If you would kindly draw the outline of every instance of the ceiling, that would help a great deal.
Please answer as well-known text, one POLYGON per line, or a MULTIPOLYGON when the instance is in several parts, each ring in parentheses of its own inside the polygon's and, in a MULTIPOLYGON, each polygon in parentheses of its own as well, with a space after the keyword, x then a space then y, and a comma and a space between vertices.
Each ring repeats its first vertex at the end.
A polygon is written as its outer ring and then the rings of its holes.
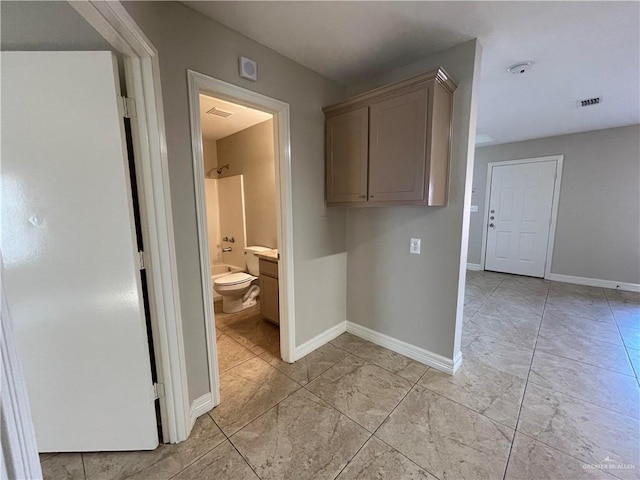
POLYGON ((640 2, 296 2, 222 2, 191 1, 182 3, 333 80, 349 85, 477 37, 483 47, 479 102, 478 132, 486 143, 501 143, 640 123, 640 2), (534 61, 533 69, 524 75, 513 75, 506 72, 507 66, 522 60, 534 61), (602 104, 577 109, 576 100, 602 95, 602 104))
POLYGON ((271 114, 240 105, 228 102, 201 94, 200 97, 200 108, 202 135, 204 139, 213 140, 217 140, 235 133, 272 118, 271 114), (232 114, 225 118, 215 115, 206 113, 214 107, 218 110, 224 112, 232 114))

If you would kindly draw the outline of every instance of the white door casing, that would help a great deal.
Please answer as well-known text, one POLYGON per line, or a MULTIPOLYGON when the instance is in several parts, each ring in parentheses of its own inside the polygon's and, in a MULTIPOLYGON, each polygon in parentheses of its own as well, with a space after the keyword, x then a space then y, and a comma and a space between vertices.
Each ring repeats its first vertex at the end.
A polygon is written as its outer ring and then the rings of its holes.
POLYGON ((489 188, 486 218, 486 238, 485 269, 493 271, 538 277, 544 277, 550 253, 550 234, 555 217, 554 204, 557 208, 556 179, 559 166, 557 159, 531 159, 530 161, 490 163, 488 182, 489 188))
POLYGON ((158 443, 147 334, 144 316, 123 124, 118 108, 119 85, 114 56, 109 52, 2 52, 2 67, 2 246, 8 302, 14 318, 16 342, 26 378, 40 451, 152 450, 158 443))
POLYGON ((196 211, 200 256, 201 277, 205 302, 205 325, 212 400, 198 409, 193 409, 192 423, 197 415, 204 413, 220 403, 220 386, 214 326, 213 294, 210 270, 210 256, 208 248, 202 141, 202 131, 200 123, 199 98, 201 92, 221 99, 267 112, 273 114, 277 204, 276 216, 277 226, 277 241, 280 259, 278 263, 280 322, 280 353, 283 361, 290 363, 296 361, 295 324, 293 250, 293 223, 291 173, 290 123, 289 105, 280 101, 229 83, 189 70, 187 74, 189 97, 191 136, 196 203, 196 211))

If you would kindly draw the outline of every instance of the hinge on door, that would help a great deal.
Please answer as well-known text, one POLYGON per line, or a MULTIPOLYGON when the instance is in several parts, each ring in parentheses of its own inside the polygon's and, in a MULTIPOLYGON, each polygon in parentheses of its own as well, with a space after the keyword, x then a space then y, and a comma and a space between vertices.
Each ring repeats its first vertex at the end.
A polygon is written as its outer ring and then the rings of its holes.
POLYGON ((142 270, 146 269, 146 264, 144 251, 138 251, 138 257, 139 269, 142 270))
POLYGON ((136 106, 135 99, 128 97, 119 97, 118 102, 119 111, 121 115, 125 118, 136 118, 136 106))
POLYGON ((151 394, 152 398, 154 401, 158 399, 163 398, 165 397, 165 393, 164 384, 160 383, 154 383, 152 386, 151 394))

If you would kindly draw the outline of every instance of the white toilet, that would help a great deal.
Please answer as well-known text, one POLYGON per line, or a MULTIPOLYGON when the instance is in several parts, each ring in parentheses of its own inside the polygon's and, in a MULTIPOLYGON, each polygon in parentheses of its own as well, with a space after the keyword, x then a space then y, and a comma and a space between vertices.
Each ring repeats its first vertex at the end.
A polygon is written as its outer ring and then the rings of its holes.
POLYGON ((270 248, 259 246, 250 246, 245 248, 245 260, 248 273, 240 272, 227 275, 215 279, 213 287, 216 292, 223 297, 223 313, 234 313, 253 306, 257 303, 257 296, 259 295, 260 289, 256 282, 259 274, 259 259, 255 253, 270 251, 270 248))

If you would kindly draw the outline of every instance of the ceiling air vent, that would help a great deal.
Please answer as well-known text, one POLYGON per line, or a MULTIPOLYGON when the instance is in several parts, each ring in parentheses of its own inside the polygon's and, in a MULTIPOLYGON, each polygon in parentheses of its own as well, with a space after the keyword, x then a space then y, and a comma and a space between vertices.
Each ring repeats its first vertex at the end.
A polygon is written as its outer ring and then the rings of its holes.
POLYGON ((215 106, 205 113, 217 116, 223 118, 227 118, 232 115, 232 112, 225 111, 217 108, 215 106))
POLYGON ((593 97, 595 98, 591 98, 577 101, 577 106, 580 107, 586 107, 599 104, 602 103, 602 97, 593 97))

